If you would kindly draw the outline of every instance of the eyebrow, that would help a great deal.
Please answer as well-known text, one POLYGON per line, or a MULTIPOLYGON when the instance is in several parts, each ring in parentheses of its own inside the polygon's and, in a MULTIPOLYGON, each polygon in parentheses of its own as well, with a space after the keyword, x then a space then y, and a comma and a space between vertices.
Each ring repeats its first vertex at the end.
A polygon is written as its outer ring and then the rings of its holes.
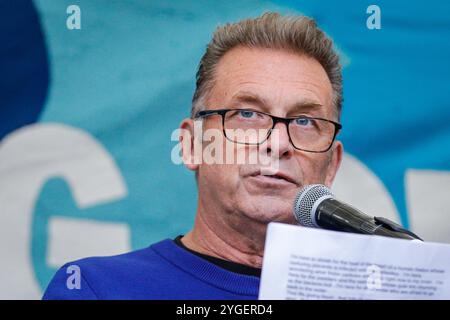
MULTIPOLYGON (((269 113, 269 104, 264 98, 257 95, 253 93, 245 91, 241 91, 234 95, 231 100, 233 102, 247 103, 259 106, 261 108, 265 111, 269 113)), ((323 105, 315 101, 308 99, 302 99, 292 105, 289 113, 294 114, 294 115, 303 112, 307 112, 319 110, 323 109, 323 105)))

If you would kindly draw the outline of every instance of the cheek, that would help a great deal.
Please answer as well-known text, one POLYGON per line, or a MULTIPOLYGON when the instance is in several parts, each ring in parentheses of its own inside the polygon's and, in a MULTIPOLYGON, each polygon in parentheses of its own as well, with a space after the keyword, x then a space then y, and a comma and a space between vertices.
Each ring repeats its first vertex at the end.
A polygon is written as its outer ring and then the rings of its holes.
POLYGON ((202 163, 199 168, 199 176, 201 176, 203 180, 203 187, 213 189, 222 194, 232 194, 239 187, 240 175, 240 164, 246 161, 245 154, 246 145, 237 145, 227 139, 223 136, 222 132, 215 128, 206 128, 211 131, 204 130, 204 138, 205 138, 203 146, 202 163), (214 139, 210 139, 213 135, 214 139))
POLYGON ((240 166, 234 161, 226 161, 227 152, 226 149, 223 149, 223 161, 219 161, 215 163, 205 163, 201 164, 199 169, 200 173, 203 177, 205 182, 203 186, 211 191, 214 190, 213 192, 220 195, 222 197, 229 197, 238 191, 240 184, 240 166))
POLYGON ((200 174, 205 180, 204 186, 208 188, 218 190, 221 192, 230 193, 235 190, 238 184, 239 169, 235 165, 221 164, 202 164, 200 167, 200 174))
POLYGON ((305 185, 317 183, 324 183, 326 178, 327 170, 329 162, 329 157, 328 153, 324 154, 315 154, 311 153, 307 154, 306 153, 301 155, 297 158, 301 172, 303 184, 305 185))

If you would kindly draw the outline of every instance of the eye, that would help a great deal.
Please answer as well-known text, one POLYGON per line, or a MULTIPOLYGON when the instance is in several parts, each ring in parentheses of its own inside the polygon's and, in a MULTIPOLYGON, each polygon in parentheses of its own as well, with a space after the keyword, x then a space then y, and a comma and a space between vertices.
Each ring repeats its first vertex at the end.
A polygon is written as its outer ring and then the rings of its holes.
POLYGON ((296 125, 303 126, 307 126, 312 124, 310 119, 306 118, 298 118, 294 120, 296 125))
POLYGON ((248 118, 248 119, 252 118, 255 114, 255 112, 250 110, 240 110, 238 114, 244 118, 248 118))

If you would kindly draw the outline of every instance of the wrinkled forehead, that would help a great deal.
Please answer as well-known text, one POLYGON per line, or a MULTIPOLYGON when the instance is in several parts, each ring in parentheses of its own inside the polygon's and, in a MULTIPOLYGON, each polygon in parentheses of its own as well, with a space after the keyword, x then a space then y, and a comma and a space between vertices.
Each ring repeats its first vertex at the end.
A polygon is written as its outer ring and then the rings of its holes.
POLYGON ((231 50, 224 55, 219 62, 215 71, 214 85, 211 91, 208 108, 223 108, 249 106, 279 116, 286 116, 305 113, 311 113, 325 117, 337 118, 332 102, 333 91, 330 81, 324 69, 318 61, 308 56, 283 50, 238 47, 231 50))

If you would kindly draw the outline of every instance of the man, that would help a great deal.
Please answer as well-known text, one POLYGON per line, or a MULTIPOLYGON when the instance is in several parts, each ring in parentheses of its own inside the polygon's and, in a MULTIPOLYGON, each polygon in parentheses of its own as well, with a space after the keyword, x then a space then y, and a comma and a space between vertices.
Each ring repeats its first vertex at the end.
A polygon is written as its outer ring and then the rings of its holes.
POLYGON ((198 206, 194 228, 189 233, 174 240, 168 239, 141 250, 113 257, 89 258, 67 264, 60 269, 47 289, 43 299, 257 299, 267 224, 272 221, 295 224, 292 207, 295 195, 302 186, 314 183, 331 185, 342 159, 343 147, 335 138, 340 128, 339 119, 342 100, 341 70, 338 57, 332 47, 332 41, 307 17, 284 17, 273 12, 260 17, 222 26, 217 29, 200 63, 191 116, 181 122, 182 134, 180 138, 184 163, 188 169, 195 171, 198 188, 198 206), (217 130, 221 133, 219 144, 226 145, 230 142, 236 155, 264 155, 272 160, 270 164, 252 163, 207 163, 194 160, 196 153, 207 145, 195 136, 196 123, 200 123, 203 131, 217 130), (80 280, 75 285, 67 269, 72 266, 79 270, 80 280), (250 136, 244 132, 253 128, 259 134, 250 136))

